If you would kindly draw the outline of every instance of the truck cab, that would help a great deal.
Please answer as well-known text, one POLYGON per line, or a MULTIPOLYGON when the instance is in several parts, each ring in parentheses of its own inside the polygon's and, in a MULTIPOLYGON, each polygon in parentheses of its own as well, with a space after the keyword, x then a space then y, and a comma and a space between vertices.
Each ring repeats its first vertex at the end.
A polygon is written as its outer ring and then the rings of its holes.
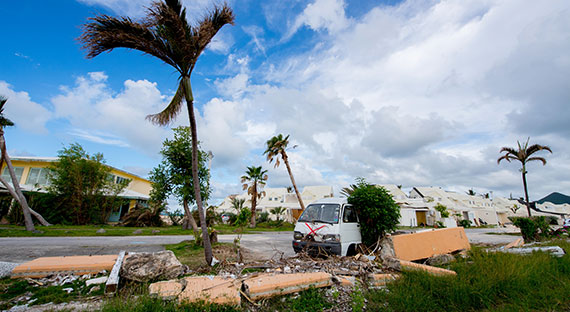
POLYGON ((355 253, 357 245, 361 243, 360 227, 358 221, 358 217, 355 210, 352 205, 348 204, 346 198, 325 198, 316 201, 308 205, 297 221, 294 230, 292 245, 295 252, 299 252, 306 248, 310 251, 319 250, 342 256, 350 255, 355 253))

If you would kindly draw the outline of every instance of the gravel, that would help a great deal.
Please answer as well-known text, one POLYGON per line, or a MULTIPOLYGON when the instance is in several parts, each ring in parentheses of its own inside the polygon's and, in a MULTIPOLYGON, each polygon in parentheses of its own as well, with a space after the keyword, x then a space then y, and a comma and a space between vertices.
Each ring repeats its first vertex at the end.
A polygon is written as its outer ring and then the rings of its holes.
POLYGON ((19 265, 18 263, 4 262, 0 261, 0 278, 2 278, 10 276, 12 271, 15 267, 19 265))

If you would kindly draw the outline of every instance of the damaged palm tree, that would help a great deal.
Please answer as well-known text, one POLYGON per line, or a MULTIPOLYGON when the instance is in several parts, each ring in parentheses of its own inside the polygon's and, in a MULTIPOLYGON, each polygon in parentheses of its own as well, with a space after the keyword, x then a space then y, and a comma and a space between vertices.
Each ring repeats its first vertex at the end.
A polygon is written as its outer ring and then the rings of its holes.
MULTIPOLYGON (((179 0, 165 0, 154 2, 150 8, 146 18, 139 22, 134 21, 128 17, 117 18, 105 15, 96 16, 84 25, 83 34, 80 38, 88 52, 87 58, 93 58, 106 51, 111 51, 116 48, 124 48, 138 50, 158 58, 176 69, 180 75, 178 88, 173 98, 167 107, 162 112, 146 117, 153 123, 164 126, 172 122, 181 111, 185 100, 189 117, 192 140, 192 177, 194 181, 199 181, 198 172, 198 141, 195 112, 193 105, 194 99, 191 86, 190 77, 198 58, 218 31, 226 24, 233 24, 234 16, 231 8, 226 5, 217 6, 202 19, 197 25, 193 25, 187 21, 186 11, 179 0)), ((211 245, 209 240, 202 200, 200 193, 199 183, 194 183, 194 189, 204 240, 205 256, 207 263, 212 263, 213 258, 211 245)))
POLYGON ((4 128, 8 126, 13 126, 14 124, 11 120, 5 117, 3 113, 4 107, 7 101, 6 97, 0 96, 0 148, 1 152, 0 163, 0 168, 4 162, 6 165, 6 170, 8 170, 12 185, 2 177, 0 177, 0 181, 2 184, 8 191, 11 195, 18 203, 22 209, 25 225, 27 231, 36 231, 31 217, 31 215, 34 215, 42 225, 46 226, 50 225, 42 216, 31 209, 28 204, 27 201, 22 192, 13 166, 7 151, 4 134, 4 128))

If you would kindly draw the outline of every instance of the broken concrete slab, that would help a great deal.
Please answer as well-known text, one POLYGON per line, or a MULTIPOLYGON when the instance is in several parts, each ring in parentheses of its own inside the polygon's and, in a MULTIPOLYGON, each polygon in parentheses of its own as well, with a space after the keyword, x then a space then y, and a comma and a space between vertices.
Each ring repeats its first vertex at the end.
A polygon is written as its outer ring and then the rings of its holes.
POLYGON ((370 274, 368 277, 368 282, 370 286, 375 287, 385 286, 388 283, 394 281, 400 277, 400 275, 396 274, 370 274))
POLYGON ((430 274, 438 276, 456 276, 457 274, 456 272, 449 270, 441 268, 416 263, 409 261, 404 260, 400 260, 400 264, 403 269, 414 270, 419 270, 428 272, 430 274))
MULTIPOLYGON (((182 292, 178 295, 178 301, 185 302, 206 301, 210 303, 238 305, 241 303, 241 299, 239 289, 241 287, 241 283, 232 278, 227 278, 216 276, 197 276, 193 277, 187 277, 183 279, 186 284, 186 286, 182 292)), ((171 285, 170 287, 176 287, 171 285)))
POLYGON ((254 300, 279 295, 287 294, 304 290, 312 287, 316 288, 325 287, 332 285, 332 275, 324 272, 315 272, 311 273, 277 274, 273 275, 265 274, 243 281, 243 289, 250 299, 254 300))
POLYGON ((11 278, 21 278, 25 277, 36 278, 40 278, 56 274, 72 274, 76 275, 95 274, 103 270, 110 270, 113 266, 118 255, 98 255, 96 256, 80 256, 58 257, 43 257, 18 265, 12 272, 11 278))
POLYGON ((451 262, 455 261, 455 257, 453 255, 449 254, 443 254, 439 255, 435 255, 427 259, 425 263, 428 265, 435 266, 443 265, 451 262))
POLYGON ((103 276, 103 277, 96 278, 88 280, 85 282, 86 286, 95 285, 106 283, 108 278, 107 276, 103 276))
POLYGON ((524 244, 524 240, 521 238, 519 238, 502 247, 499 249, 509 249, 515 247, 519 247, 523 245, 524 244))
POLYGON ((517 248, 513 248, 502 250, 503 252, 519 254, 531 254, 534 252, 545 252, 557 257, 561 257, 565 255, 565 252, 561 247, 557 246, 547 246, 543 247, 531 247, 517 248))
POLYGON ((172 300, 177 298, 182 291, 184 287, 182 283, 177 280, 173 280, 169 281, 163 281, 154 283, 149 286, 149 294, 152 296, 158 296, 166 300, 172 300))
POLYGON ((172 251, 160 251, 162 252, 150 253, 140 253, 130 254, 124 260, 121 268, 120 275, 125 278, 133 281, 144 282, 159 280, 168 280, 173 279, 183 274, 188 270, 187 266, 180 263, 172 251))
POLYGON ((394 235, 390 237, 393 245, 395 257, 399 259, 409 261, 429 258, 435 255, 450 253, 461 250, 469 250, 471 247, 464 230, 461 226, 456 228, 452 228, 438 229, 410 234, 394 235))
POLYGON ((357 281, 356 277, 354 276, 337 276, 335 277, 337 281, 337 282, 343 286, 355 286, 357 281))
POLYGON ((105 292, 106 294, 110 294, 114 293, 117 289, 119 284, 120 275, 120 271, 124 260, 126 256, 126 252, 125 251, 121 251, 118 256, 116 260, 109 276, 106 282, 105 288, 105 292))

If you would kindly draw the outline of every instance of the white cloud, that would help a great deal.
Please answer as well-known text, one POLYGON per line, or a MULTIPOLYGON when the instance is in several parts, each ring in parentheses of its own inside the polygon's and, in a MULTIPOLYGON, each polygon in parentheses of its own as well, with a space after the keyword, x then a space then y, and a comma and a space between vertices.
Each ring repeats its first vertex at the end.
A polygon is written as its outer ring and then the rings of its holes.
POLYGON ((11 85, 4 81, 0 81, 0 95, 6 96, 7 100, 5 105, 4 116, 14 122, 16 127, 34 133, 47 134, 46 123, 52 116, 51 112, 46 108, 40 104, 33 101, 32 100, 27 92, 20 91, 15 91, 11 85))
POLYGON ((292 36, 297 30, 303 26, 307 26, 311 29, 317 31, 325 30, 330 33, 335 33, 347 27, 349 23, 349 21, 345 15, 345 4, 343 0, 316 0, 312 3, 308 4, 301 14, 296 19, 291 28, 285 37, 288 38, 292 36))

